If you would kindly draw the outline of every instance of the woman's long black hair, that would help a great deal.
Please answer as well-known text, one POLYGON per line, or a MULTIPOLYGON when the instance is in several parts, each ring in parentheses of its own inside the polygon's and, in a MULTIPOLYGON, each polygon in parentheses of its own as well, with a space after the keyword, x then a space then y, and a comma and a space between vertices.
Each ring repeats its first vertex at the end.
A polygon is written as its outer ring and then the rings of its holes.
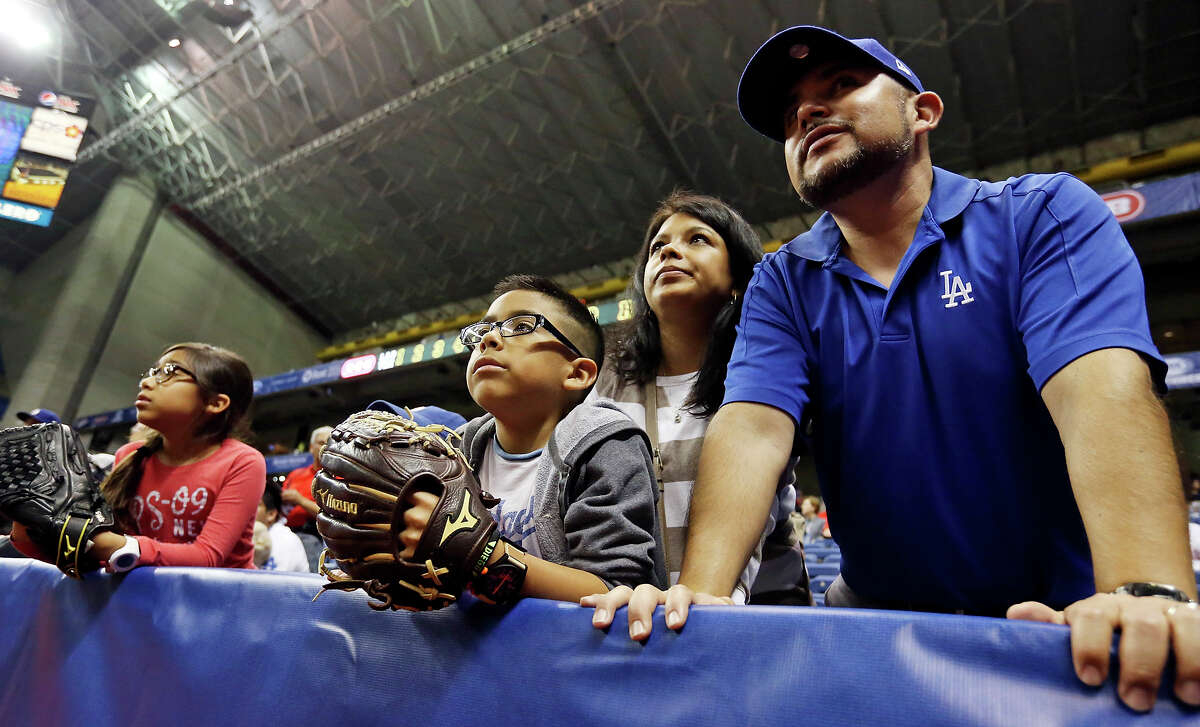
MULTIPOLYGON (((653 380, 662 361, 662 353, 658 320, 648 303, 644 287, 644 271, 649 259, 649 247, 664 222, 674 214, 681 213, 695 217, 714 229, 724 240, 729 256, 732 286, 735 291, 745 291, 756 264, 764 257, 759 237, 738 212, 720 199, 683 190, 676 190, 659 204, 649 222, 628 291, 633 303, 633 317, 619 330, 609 358, 616 374, 626 385, 640 385, 653 380)), ((738 295, 732 304, 723 306, 714 319, 707 349, 694 386, 686 404, 691 412, 702 417, 711 416, 721 405, 724 395, 724 381, 736 334, 735 328, 741 314, 742 296, 738 295)))

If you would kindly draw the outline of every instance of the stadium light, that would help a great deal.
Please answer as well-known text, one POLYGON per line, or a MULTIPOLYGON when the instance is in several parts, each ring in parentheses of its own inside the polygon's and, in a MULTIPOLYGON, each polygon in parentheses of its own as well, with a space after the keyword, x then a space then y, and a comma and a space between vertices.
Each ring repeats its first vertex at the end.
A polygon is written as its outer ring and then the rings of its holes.
POLYGON ((168 46, 172 48, 176 48, 180 46, 181 42, 179 38, 171 38, 168 42, 168 46))
POLYGON ((4 21, 0 26, 0 33, 24 50, 35 50, 46 47, 51 41, 50 29, 44 22, 29 12, 23 3, 11 1, 0 3, 0 13, 3 13, 4 21))

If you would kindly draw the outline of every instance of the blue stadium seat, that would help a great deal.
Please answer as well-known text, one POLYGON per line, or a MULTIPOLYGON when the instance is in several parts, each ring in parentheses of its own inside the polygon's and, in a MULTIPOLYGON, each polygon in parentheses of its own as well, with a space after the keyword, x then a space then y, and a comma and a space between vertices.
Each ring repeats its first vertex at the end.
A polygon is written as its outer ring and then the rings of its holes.
POLYGON ((840 571, 840 562, 824 562, 822 563, 808 563, 807 567, 810 577, 823 576, 836 576, 840 571))
POLYGON ((824 594, 837 575, 821 575, 810 578, 810 588, 814 594, 824 594))
POLYGON ((825 602, 824 595, 823 593, 813 593, 814 605, 817 606, 824 606, 825 602))

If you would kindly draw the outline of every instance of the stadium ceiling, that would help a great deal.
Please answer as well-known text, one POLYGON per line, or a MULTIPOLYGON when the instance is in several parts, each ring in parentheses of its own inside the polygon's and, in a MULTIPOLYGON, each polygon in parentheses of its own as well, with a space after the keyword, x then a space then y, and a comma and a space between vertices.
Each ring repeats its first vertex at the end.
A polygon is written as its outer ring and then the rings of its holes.
POLYGON ((1200 3, 1151 0, 593 0, 55 0, 33 7, 58 21, 54 46, 35 58, 2 49, 3 72, 98 98, 100 108, 53 225, 45 230, 0 221, 0 263, 17 271, 92 212, 118 172, 148 173, 170 204, 214 233, 221 247, 327 332, 342 332, 482 294, 509 272, 623 274, 614 265, 634 252, 653 202, 678 185, 724 196, 758 224, 799 213, 778 148, 742 123, 733 101, 738 77, 747 58, 772 31, 797 23, 823 23, 853 37, 875 36, 897 51, 946 102, 946 119, 933 138, 934 162, 954 170, 970 170, 1200 113, 1200 3))

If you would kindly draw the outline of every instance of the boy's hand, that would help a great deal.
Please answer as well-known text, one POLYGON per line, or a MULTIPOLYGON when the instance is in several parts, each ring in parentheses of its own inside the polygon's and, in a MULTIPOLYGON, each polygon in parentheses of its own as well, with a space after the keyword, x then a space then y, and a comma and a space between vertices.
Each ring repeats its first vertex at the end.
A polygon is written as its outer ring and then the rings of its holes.
POLYGON ((404 558, 410 558, 414 555, 417 544, 423 535, 430 519, 439 501, 438 495, 423 491, 415 491, 405 498, 410 507, 405 512, 403 516, 406 527, 400 534, 400 540, 404 547, 400 554, 404 558))
POLYGON ((329 580, 321 590, 365 591, 373 600, 366 604, 376 610, 434 610, 454 604, 494 547, 497 526, 487 509, 500 501, 481 489, 464 455, 439 434, 441 430, 434 426, 422 426, 408 418, 384 412, 370 410, 354 413, 333 430, 321 456, 322 467, 313 478, 313 496, 319 504, 316 527, 338 567, 328 567, 323 557, 320 570, 329 580))
POLYGON ((289 489, 282 490, 281 495, 281 499, 284 504, 293 505, 300 505, 306 499, 301 493, 294 489, 289 489))
POLYGON ((681 629, 686 621, 690 605, 733 605, 732 598, 715 596, 705 593, 696 593, 684 584, 677 584, 665 592, 649 584, 643 584, 634 589, 621 585, 604 594, 593 594, 580 599, 580 606, 595 608, 592 621, 596 628, 606 628, 610 626, 616 609, 629 605, 628 622, 630 639, 643 641, 649 637, 652 627, 653 610, 659 605, 665 605, 666 613, 665 619, 668 627, 675 630, 681 629))

